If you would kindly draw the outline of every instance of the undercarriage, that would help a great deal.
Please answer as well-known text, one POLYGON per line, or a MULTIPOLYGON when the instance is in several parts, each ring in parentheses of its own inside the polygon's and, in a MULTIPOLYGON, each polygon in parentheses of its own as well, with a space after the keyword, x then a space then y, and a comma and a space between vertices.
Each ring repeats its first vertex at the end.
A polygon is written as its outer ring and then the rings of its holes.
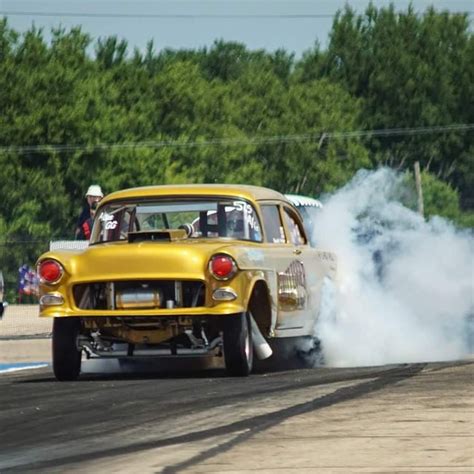
POLYGON ((53 324, 53 369, 57 380, 76 380, 81 371, 82 352, 89 358, 117 358, 122 359, 144 357, 154 358, 219 356, 224 357, 226 369, 231 376, 246 376, 252 371, 254 351, 258 359, 264 359, 271 356, 272 350, 263 336, 250 311, 226 316, 197 318, 179 317, 172 318, 158 317, 118 317, 84 318, 75 317, 55 318, 53 324))
POLYGON ((165 357, 202 356, 211 355, 222 356, 222 329, 217 321, 184 317, 172 318, 166 318, 116 317, 117 318, 82 318, 82 329, 77 339, 77 350, 84 350, 88 358, 96 357, 107 358, 118 357, 122 358, 143 357, 165 357))

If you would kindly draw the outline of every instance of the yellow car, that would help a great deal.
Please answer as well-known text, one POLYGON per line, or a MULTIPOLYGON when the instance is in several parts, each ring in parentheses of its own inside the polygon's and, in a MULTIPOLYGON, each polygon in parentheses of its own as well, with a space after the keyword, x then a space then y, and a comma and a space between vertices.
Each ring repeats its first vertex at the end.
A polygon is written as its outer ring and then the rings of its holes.
POLYGON ((153 357, 224 356, 227 372, 232 375, 247 376, 252 370, 254 353, 260 360, 272 356, 268 339, 312 335, 320 304, 321 288, 325 277, 335 278, 337 257, 332 253, 310 247, 299 213, 287 198, 275 191, 261 187, 237 185, 204 185, 143 186, 120 191, 105 196, 97 209, 89 245, 86 249, 49 251, 38 259, 37 268, 40 279, 40 316, 53 318, 53 370, 58 380, 74 380, 80 375, 82 352, 88 357, 153 357))

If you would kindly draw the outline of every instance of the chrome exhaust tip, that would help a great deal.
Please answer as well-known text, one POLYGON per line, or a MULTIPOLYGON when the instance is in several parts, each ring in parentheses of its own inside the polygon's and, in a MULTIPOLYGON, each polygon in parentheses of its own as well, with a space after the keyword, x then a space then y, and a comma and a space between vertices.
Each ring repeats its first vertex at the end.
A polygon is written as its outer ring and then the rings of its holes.
POLYGON ((273 352, 271 348, 265 339, 260 331, 256 322, 251 314, 249 314, 250 318, 252 338, 254 350, 256 355, 259 360, 263 360, 269 358, 273 352))

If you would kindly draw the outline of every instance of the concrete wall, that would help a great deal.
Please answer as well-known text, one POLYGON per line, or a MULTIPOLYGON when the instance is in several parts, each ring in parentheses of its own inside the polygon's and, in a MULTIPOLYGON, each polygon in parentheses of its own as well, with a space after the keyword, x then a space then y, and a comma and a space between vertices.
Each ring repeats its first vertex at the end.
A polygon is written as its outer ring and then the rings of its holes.
POLYGON ((39 318, 39 305, 9 305, 6 309, 2 319, 0 321, 0 340, 13 338, 14 339, 25 337, 40 336, 44 337, 50 334, 52 329, 52 318, 39 318))
POLYGON ((39 318, 39 309, 38 305, 9 305, 6 310, 3 317, 0 321, 0 363, 31 362, 50 362, 51 356, 51 341, 52 319, 48 318, 39 318))

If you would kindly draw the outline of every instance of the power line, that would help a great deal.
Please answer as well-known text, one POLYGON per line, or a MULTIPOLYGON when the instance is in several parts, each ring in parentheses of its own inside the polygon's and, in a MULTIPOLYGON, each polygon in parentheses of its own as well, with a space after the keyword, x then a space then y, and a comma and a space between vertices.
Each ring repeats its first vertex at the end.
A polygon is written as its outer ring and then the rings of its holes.
MULTIPOLYGON (((59 12, 37 11, 0 11, 0 15, 11 16, 59 17, 84 18, 137 18, 172 19, 267 19, 325 19, 334 17, 336 13, 324 13, 288 14, 284 13, 280 14, 269 14, 265 13, 261 14, 212 14, 198 13, 194 14, 190 13, 186 14, 173 14, 151 13, 147 14, 143 13, 101 13, 79 12, 59 12)), ((474 15, 474 11, 454 11, 450 14, 459 14, 474 15)))
POLYGON ((194 19, 201 18, 218 19, 233 18, 237 19, 268 18, 300 19, 309 18, 333 18, 335 14, 311 14, 244 14, 205 14, 201 13, 191 14, 160 14, 124 13, 100 13, 78 12, 46 12, 32 11, 28 12, 10 11, 0 11, 0 15, 15 16, 68 17, 107 18, 152 18, 175 19, 194 19))
POLYGON ((53 144, 41 145, 7 146, 0 147, 0 153, 14 153, 19 154, 52 152, 69 152, 84 151, 89 152, 101 150, 121 150, 139 148, 159 149, 164 148, 186 148, 212 146, 235 146, 264 145, 311 142, 319 143, 332 138, 340 139, 363 138, 382 138, 446 133, 451 132, 469 132, 474 130, 474 123, 472 124, 457 124, 423 127, 400 128, 333 132, 326 132, 322 131, 309 134, 281 135, 252 137, 242 139, 222 138, 214 138, 196 141, 187 141, 171 140, 116 143, 108 143, 68 145, 57 145, 53 144))

